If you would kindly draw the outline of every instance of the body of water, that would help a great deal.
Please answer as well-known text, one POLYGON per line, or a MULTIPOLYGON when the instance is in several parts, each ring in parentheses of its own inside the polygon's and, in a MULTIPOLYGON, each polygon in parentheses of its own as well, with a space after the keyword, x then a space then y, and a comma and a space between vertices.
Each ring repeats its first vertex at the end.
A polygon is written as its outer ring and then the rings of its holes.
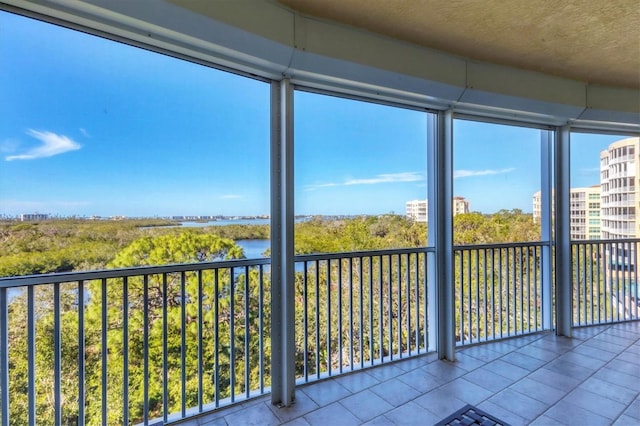
POLYGON ((180 222, 182 227, 201 227, 216 226, 239 225, 270 225, 270 219, 227 219, 225 220, 219 220, 204 222, 188 221, 180 222))
POLYGON ((260 258, 264 257, 263 253, 270 248, 270 240, 253 239, 251 240, 236 240, 235 243, 243 248, 244 254, 247 259, 260 258))

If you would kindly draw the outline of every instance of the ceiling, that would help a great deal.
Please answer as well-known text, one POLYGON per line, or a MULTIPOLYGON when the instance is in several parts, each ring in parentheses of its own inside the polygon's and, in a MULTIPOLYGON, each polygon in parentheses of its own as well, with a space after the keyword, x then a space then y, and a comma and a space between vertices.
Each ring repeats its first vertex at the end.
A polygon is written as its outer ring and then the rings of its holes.
POLYGON ((277 0, 280 4, 308 16, 334 21, 416 44, 452 53, 471 59, 511 66, 591 83, 640 89, 640 0, 565 0, 561 1, 539 0, 325 0, 277 0))

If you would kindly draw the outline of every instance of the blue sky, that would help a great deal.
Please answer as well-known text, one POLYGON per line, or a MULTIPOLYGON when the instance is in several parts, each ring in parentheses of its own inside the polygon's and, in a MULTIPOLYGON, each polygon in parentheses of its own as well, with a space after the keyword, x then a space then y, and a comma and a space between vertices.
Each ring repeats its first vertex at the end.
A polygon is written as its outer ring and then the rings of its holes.
MULTIPOLYGON (((234 215, 269 214, 269 88, 267 84, 0 11, 0 206, 0 216, 37 212, 59 215, 101 216, 234 215)), ((297 214, 355 214, 404 213, 405 201, 426 198, 426 113, 303 92, 295 92, 295 197, 297 214)), ((454 127, 455 193, 470 199, 472 211, 492 212, 504 208, 519 208, 530 213, 532 193, 539 189, 539 130, 457 120, 454 127)), ((582 186, 598 183, 598 152, 619 137, 578 135, 579 149, 572 148, 574 180, 582 186)))

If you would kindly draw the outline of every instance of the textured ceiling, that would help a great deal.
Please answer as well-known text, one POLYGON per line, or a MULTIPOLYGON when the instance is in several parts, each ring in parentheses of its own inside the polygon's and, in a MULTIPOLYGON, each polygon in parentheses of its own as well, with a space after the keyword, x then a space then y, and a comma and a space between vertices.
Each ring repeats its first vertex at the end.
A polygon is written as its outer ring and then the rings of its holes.
POLYGON ((417 44, 449 52, 469 58, 531 70, 592 83, 635 88, 640 88, 640 0, 445 0, 277 0, 281 4, 306 15, 342 23, 417 44))

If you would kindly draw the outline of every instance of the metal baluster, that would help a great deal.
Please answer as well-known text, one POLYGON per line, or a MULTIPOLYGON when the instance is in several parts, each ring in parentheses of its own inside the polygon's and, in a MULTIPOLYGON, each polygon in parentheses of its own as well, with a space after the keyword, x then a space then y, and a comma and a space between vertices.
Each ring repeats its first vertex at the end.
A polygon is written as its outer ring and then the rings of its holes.
POLYGON ((406 266, 407 274, 406 285, 407 313, 406 317, 407 327, 407 349, 408 355, 412 355, 411 342, 411 338, 412 334, 411 329, 411 283, 412 279, 411 268, 411 254, 407 252, 406 257, 406 266))
POLYGON ((258 304, 259 326, 259 384, 260 394, 264 394, 264 323, 264 269, 263 265, 259 265, 259 293, 258 304))
POLYGON ((198 286, 197 292, 198 304, 197 308, 198 312, 197 330, 198 336, 197 348, 198 356, 197 375, 198 373, 198 412, 203 412, 203 376, 204 372, 203 365, 203 295, 203 271, 199 270, 197 274, 198 286))
POLYGON ((582 276, 582 280, 578 281, 582 288, 582 294, 580 298, 579 296, 579 301, 582 305, 578 312, 580 317, 579 318, 579 324, 585 324, 587 315, 587 304, 586 281, 587 277, 586 268, 586 245, 581 245, 580 249, 581 253, 578 260, 579 266, 582 276))
POLYGON ((465 251, 463 250, 459 250, 457 258, 459 262, 459 291, 460 315, 459 327, 460 339, 460 343, 464 345, 464 326, 465 322, 464 315, 464 263, 465 260, 464 257, 465 251))
POLYGON ((0 386, 1 396, 0 405, 1 411, 0 422, 0 426, 9 426, 9 419, 10 415, 9 410, 9 366, 8 347, 8 317, 7 288, 0 288, 0 386))
MULTIPOLYGON (((31 285, 27 287, 27 348, 28 352, 27 356, 28 362, 28 411, 29 425, 35 426, 36 422, 36 384, 35 380, 36 370, 36 350, 35 346, 36 326, 34 295, 35 291, 35 286, 31 285)), ((3 395, 9 390, 2 388, 3 395)), ((0 291, 7 291, 4 289, 0 289, 0 291)), ((6 320, 1 323, 6 324, 6 320)))
POLYGON ((342 309, 342 263, 343 265, 342 259, 338 259, 338 326, 339 330, 338 337, 338 348, 339 368, 339 372, 342 373, 343 371, 343 342, 342 309))
POLYGON ((54 350, 54 421, 56 425, 62 424, 61 381, 61 306, 60 283, 54 283, 54 333, 53 338, 54 350))
POLYGON ((303 264, 303 281, 302 285, 303 293, 303 345, 304 349, 303 356, 303 371, 304 381, 308 383, 308 376, 309 372, 308 367, 308 355, 309 351, 308 344, 308 278, 308 263, 306 260, 303 264))
POLYGON ((78 360, 78 415, 77 419, 78 425, 85 425, 85 402, 86 398, 85 391, 85 343, 84 320, 84 309, 85 304, 84 295, 84 282, 81 280, 78 281, 78 360))
POLYGON ((609 323, 613 321, 614 315, 614 282, 613 259, 613 246, 610 242, 607 245, 608 252, 605 256, 607 259, 605 265, 605 279, 607 290, 606 289, 607 299, 608 305, 606 315, 606 322, 609 323))
POLYGON ((326 342, 327 346, 327 372, 328 376, 332 376, 331 361, 332 356, 331 337, 331 323, 332 319, 331 300, 331 283, 332 279, 331 268, 331 259, 327 259, 326 264, 326 273, 327 281, 326 279, 327 291, 327 338, 326 342))
POLYGON ((230 354, 230 401, 235 403, 235 377, 236 373, 235 358, 235 268, 231 267, 229 270, 230 303, 230 354))
POLYGON ((523 304, 524 300, 523 295, 524 297, 524 256, 523 252, 524 246, 519 246, 517 249, 518 255, 519 285, 517 287, 519 291, 516 292, 520 294, 520 304, 518 312, 520 319, 520 333, 524 333, 524 308, 523 304))
POLYGON ((422 281, 423 285, 424 302, 423 307, 423 324, 424 330, 423 334, 424 338, 424 347, 426 352, 429 352, 431 348, 429 348, 429 335, 428 312, 429 301, 428 282, 427 278, 428 276, 428 258, 427 253, 424 253, 422 257, 423 259, 423 277, 422 281))
POLYGON ((364 356, 363 352, 364 348, 363 341, 364 324, 363 305, 363 257, 358 257, 358 264, 359 278, 358 280, 359 292, 359 350, 360 368, 364 367, 364 356))
POLYGON ((414 301, 415 307, 415 333, 414 335, 416 350, 418 354, 421 352, 420 337, 420 302, 419 279, 420 275, 419 264, 419 259, 420 255, 418 251, 413 256, 415 260, 414 262, 415 274, 415 297, 414 301))
POLYGON ((181 361, 181 415, 184 419, 186 415, 186 273, 181 271, 180 288, 181 321, 181 345, 180 347, 181 361))
POLYGON ((145 426, 149 424, 149 346, 148 348, 149 332, 148 289, 148 275, 143 275, 143 417, 145 426))
POLYGON ((627 303, 628 305, 626 290, 628 283, 628 279, 630 275, 631 256, 629 242, 624 242, 626 243, 622 243, 624 248, 623 252, 626 256, 627 261, 625 262, 623 256, 623 271, 622 278, 623 286, 622 284, 623 294, 623 312, 624 316, 623 320, 629 319, 627 312, 627 303))
POLYGON ((589 323, 591 324, 595 323, 593 307, 597 302, 594 300, 595 298, 593 294, 593 243, 587 243, 588 257, 587 255, 588 267, 587 272, 589 283, 589 297, 591 300, 591 315, 589 323))
POLYGON ((168 387, 169 389, 168 380, 168 316, 168 286, 167 273, 163 273, 162 276, 162 345, 163 383, 162 387, 163 397, 163 421, 165 424, 168 420, 169 408, 170 404, 169 402, 168 387))
POLYGON ((392 255, 387 255, 388 263, 387 261, 388 267, 387 271, 388 279, 387 288, 388 300, 388 323, 389 329, 388 333, 389 337, 388 339, 389 343, 389 354, 390 360, 393 360, 393 332, 392 309, 392 255))
POLYGON ((476 341, 480 342, 480 293, 480 280, 479 249, 474 250, 475 254, 475 284, 474 286, 476 295, 475 302, 475 319, 476 337, 476 341))
POLYGON ((467 250, 467 272, 468 294, 468 304, 467 308, 468 318, 468 322, 469 343, 473 343, 473 328, 472 323, 473 319, 472 310, 472 291, 473 287, 472 280, 472 250, 467 250))
POLYGON ((101 408, 102 425, 107 424, 108 396, 108 380, 107 376, 108 366, 108 341, 107 332, 108 328, 107 315, 108 311, 107 298, 107 279, 103 278, 101 281, 101 350, 102 361, 101 382, 102 399, 101 400, 102 405, 101 408))
POLYGON ((526 264, 526 285, 527 295, 526 299, 527 301, 526 310, 526 314, 527 332, 531 332, 531 319, 530 315, 531 309, 531 278, 530 274, 531 256, 531 251, 535 251, 535 247, 526 246, 525 248, 526 264))
POLYGON ((483 277, 484 289, 483 296, 484 318, 484 340, 487 341, 488 339, 488 301, 487 270, 488 270, 487 251, 490 249, 485 248, 482 252, 483 252, 483 277))
POLYGON ((250 297, 249 282, 249 266, 245 266, 244 281, 244 329, 244 340, 245 374, 245 395, 248 400, 250 393, 250 355, 249 351, 250 333, 250 312, 249 301, 250 297))
POLYGON ((498 311, 499 315, 499 323, 500 337, 503 338, 503 306, 502 293, 503 293, 502 289, 503 285, 502 274, 502 255, 503 249, 499 247, 498 252, 498 261, 499 265, 498 270, 498 277, 499 303, 499 307, 498 311))
POLYGON ((349 266, 349 341, 349 369, 353 371, 353 356, 354 358, 353 347, 354 340, 353 331, 353 258, 350 257, 348 262, 349 266))
POLYGON ((219 301, 220 297, 219 288, 219 269, 215 268, 214 273, 214 344, 214 368, 215 372, 214 377, 214 404, 217 409, 219 407, 220 399, 220 383, 219 356, 220 348, 219 331, 220 313, 219 309, 220 305, 219 301))
POLYGON ((535 331, 539 331, 540 327, 538 327, 538 260, 541 255, 541 251, 540 247, 534 247, 533 252, 533 300, 528 303, 533 303, 533 323, 535 326, 535 331))
POLYGON ((506 252, 507 257, 506 261, 506 265, 507 283, 506 282, 507 290, 506 294, 507 300, 507 335, 510 336, 512 335, 511 322, 511 306, 513 299, 512 284, 515 279, 515 267, 511 268, 511 263, 514 261, 512 252, 512 248, 507 247, 506 252))
POLYGON ((640 302, 637 300, 640 296, 640 288, 638 285, 638 243, 637 241, 633 243, 634 249, 632 259, 634 260, 633 265, 633 284, 636 291, 633 295, 633 299, 635 304, 634 311, 635 309, 635 319, 638 319, 638 309, 640 306, 640 302))
MULTIPOLYGON (((491 333, 490 335, 491 339, 495 339, 495 277, 495 251, 491 248, 488 249, 490 256, 489 255, 490 269, 491 272, 490 277, 490 281, 491 281, 489 286, 491 294, 490 298, 491 302, 491 310, 490 308, 491 316, 491 333)), ((489 337, 488 329, 487 331, 487 336, 489 337)))
POLYGON ((379 269, 378 273, 379 289, 379 331, 379 357, 381 362, 384 362, 384 324, 384 316, 383 311, 384 307, 383 290, 383 256, 381 255, 378 257, 379 261, 379 269))
POLYGON ((370 364, 373 365, 374 363, 374 358, 373 335, 373 288, 373 257, 368 257, 369 261, 368 265, 369 265, 368 281, 369 285, 369 298, 368 296, 369 304, 369 352, 370 364))
POLYGON ((398 357, 401 358, 402 350, 402 303, 402 266, 401 255, 396 255, 397 259, 397 275, 398 279, 397 312, 397 326, 398 334, 397 338, 398 348, 398 357))
MULTIPOLYGON (((603 302, 601 294, 602 294, 602 284, 601 280, 602 278, 600 273, 601 265, 602 260, 600 251, 601 243, 595 243, 596 251, 596 260, 595 264, 596 268, 596 280, 598 288, 597 295, 598 293, 598 300, 597 321, 599 325, 601 323, 602 311, 602 306, 603 302)), ((606 294, 605 297, 606 300, 606 294)))
POLYGON ((619 258, 623 263, 625 258, 620 256, 620 243, 616 243, 616 311, 615 309, 616 315, 616 321, 620 321, 620 281, 621 283, 620 270, 621 268, 619 262, 619 258))
POLYGON ((315 362, 316 378, 320 379, 320 313, 319 290, 319 265, 318 260, 315 260, 315 362))
POLYGON ((128 290, 128 278, 126 275, 123 279, 123 297, 122 301, 123 309, 123 381, 123 424, 129 424, 129 375, 128 368, 129 364, 128 341, 128 323, 129 317, 128 309, 129 311, 128 290))

